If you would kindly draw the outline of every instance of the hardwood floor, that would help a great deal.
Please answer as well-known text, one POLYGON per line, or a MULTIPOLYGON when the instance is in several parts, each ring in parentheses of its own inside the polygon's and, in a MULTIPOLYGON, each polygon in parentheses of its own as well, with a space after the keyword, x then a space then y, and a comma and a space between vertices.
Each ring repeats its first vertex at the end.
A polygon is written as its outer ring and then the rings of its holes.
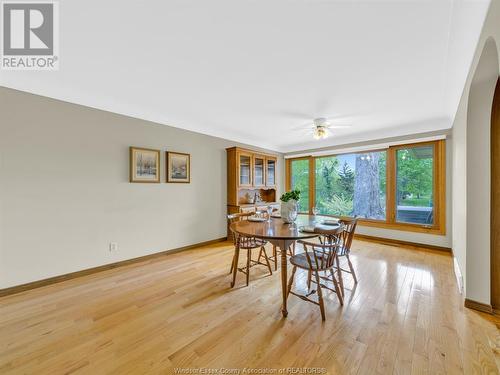
MULTIPOLYGON (((250 287, 245 287, 244 277, 239 275, 234 289, 229 288, 232 247, 229 243, 212 245, 63 282, 0 299, 0 374, 109 374, 176 373, 174 369, 200 367, 218 369, 217 375, 244 368, 271 369, 312 367, 324 368, 327 374, 498 374, 500 367, 500 321, 496 318, 466 309, 456 287, 450 255, 438 251, 414 250, 355 240, 352 258, 359 280, 356 291, 346 290, 345 305, 341 308, 334 294, 326 294, 326 321, 322 323, 319 308, 290 295, 288 319, 282 319, 280 309, 281 293, 279 271, 268 277, 266 267, 252 267, 250 287)), ((307 275, 299 271, 296 278, 297 288, 305 288, 307 275)), ((346 288, 353 289, 352 281, 346 276, 346 288)))

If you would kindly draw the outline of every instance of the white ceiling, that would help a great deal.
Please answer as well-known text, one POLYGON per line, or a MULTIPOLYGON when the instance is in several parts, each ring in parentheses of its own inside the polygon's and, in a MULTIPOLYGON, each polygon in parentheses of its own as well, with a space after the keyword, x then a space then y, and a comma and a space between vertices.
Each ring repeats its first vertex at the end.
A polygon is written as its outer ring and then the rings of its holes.
POLYGON ((489 3, 485 0, 351 1, 305 0, 147 0, 73 0, 60 2, 60 70, 56 72, 0 71, 0 85, 55 98, 284 152, 351 142, 450 128, 489 3), (334 135, 323 141, 315 141, 303 131, 297 130, 315 117, 339 117, 339 121, 352 124, 352 128, 335 130, 334 135))

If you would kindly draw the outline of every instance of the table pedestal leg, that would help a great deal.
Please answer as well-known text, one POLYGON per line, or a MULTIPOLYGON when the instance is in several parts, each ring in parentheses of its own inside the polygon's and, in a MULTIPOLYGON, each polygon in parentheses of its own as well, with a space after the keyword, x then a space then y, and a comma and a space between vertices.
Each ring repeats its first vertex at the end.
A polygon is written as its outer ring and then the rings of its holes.
POLYGON ((287 308, 287 251, 290 245, 296 241, 290 240, 272 240, 271 243, 279 248, 281 252, 281 276, 282 298, 282 313, 283 317, 287 317, 288 313, 287 308))

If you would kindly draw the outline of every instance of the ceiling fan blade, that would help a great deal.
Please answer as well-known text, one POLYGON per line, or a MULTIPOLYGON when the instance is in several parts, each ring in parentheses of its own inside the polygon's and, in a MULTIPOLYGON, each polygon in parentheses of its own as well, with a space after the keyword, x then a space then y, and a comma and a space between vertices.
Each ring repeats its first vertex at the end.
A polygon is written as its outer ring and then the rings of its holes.
POLYGON ((351 125, 361 120, 362 120, 363 117, 358 115, 350 114, 344 114, 346 115, 342 115, 327 117, 326 119, 329 124, 334 125, 351 125))
POLYGON ((285 116, 292 119, 298 119, 303 121, 307 121, 311 119, 311 115, 306 113, 291 111, 284 111, 280 113, 283 116, 285 116))
POLYGON ((291 129, 292 131, 307 130, 312 130, 314 129, 314 125, 311 123, 307 123, 309 124, 304 124, 293 128, 291 129))
POLYGON ((331 125, 327 126, 327 128, 332 129, 336 129, 351 128, 352 126, 353 125, 349 125, 345 124, 347 125, 331 125))

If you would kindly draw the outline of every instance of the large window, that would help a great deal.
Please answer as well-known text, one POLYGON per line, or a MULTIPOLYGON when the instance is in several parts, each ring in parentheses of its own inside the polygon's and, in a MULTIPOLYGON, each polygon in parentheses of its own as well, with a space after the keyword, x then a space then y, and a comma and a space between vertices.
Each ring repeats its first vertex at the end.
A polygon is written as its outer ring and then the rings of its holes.
POLYGON ((434 148, 431 144, 430 146, 403 148, 396 150, 396 157, 397 164, 396 175, 396 221, 401 222, 432 225, 434 223, 433 206, 433 196, 434 152, 434 148))
POLYGON ((321 214, 344 216, 356 216, 370 219, 385 220, 386 216, 386 151, 323 157, 315 158, 315 204, 321 214))
POLYGON ((301 189, 300 212, 311 212, 315 206, 322 215, 360 217, 362 225, 386 227, 396 229, 444 234, 445 230, 444 202, 445 198, 445 166, 444 162, 445 140, 407 145, 395 146, 382 150, 376 150, 358 153, 288 159, 287 178, 287 189, 301 189))

